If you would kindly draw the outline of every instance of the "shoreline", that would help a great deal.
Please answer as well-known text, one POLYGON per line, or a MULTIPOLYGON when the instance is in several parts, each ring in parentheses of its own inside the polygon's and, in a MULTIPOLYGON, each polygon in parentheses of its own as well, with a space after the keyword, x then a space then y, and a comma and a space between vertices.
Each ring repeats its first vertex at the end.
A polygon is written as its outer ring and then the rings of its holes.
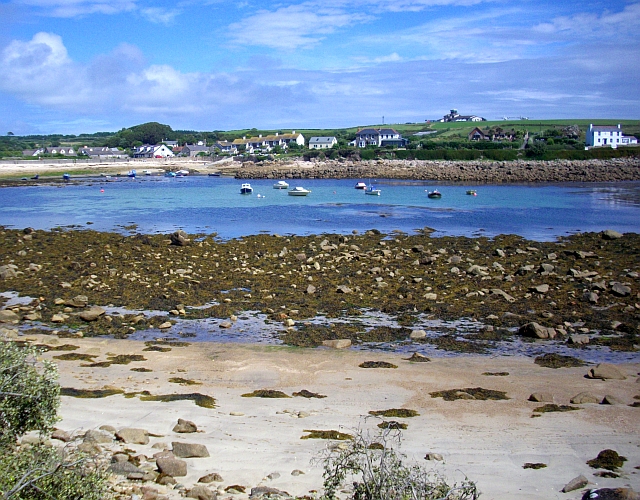
MULTIPOLYGON (((627 380, 589 380, 584 377, 589 367, 552 369, 536 366, 531 359, 516 357, 435 358, 425 363, 411 363, 398 354, 322 349, 273 348, 210 343, 172 347, 170 352, 150 352, 143 343, 125 340, 83 339, 57 339, 50 336, 26 335, 34 341, 56 347, 64 343, 79 346, 78 353, 89 353, 98 361, 117 355, 140 354, 146 360, 100 368, 82 368, 83 362, 56 360, 60 353, 52 350, 44 355, 59 364, 61 386, 82 389, 121 389, 127 392, 148 391, 153 395, 197 392, 216 398, 216 408, 201 408, 189 401, 167 403, 142 401, 118 395, 88 400, 62 396, 60 429, 78 434, 105 425, 141 428, 153 435, 147 445, 109 443, 100 445, 111 453, 127 448, 140 459, 143 469, 155 470, 154 454, 174 441, 206 445, 211 458, 187 458, 188 475, 176 479, 188 489, 203 475, 217 471, 224 482, 205 485, 219 493, 218 498, 247 499, 247 494, 230 495, 223 490, 231 484, 247 487, 268 486, 296 495, 306 495, 322 486, 322 466, 311 463, 332 441, 303 439, 305 429, 337 430, 352 434, 358 427, 375 435, 380 419, 364 418, 370 411, 397 408, 415 409, 420 416, 398 419, 409 426, 402 433, 402 450, 411 459, 445 475, 448 479, 460 481, 466 476, 477 483, 483 498, 498 500, 515 498, 533 500, 552 498, 579 499, 585 490, 559 494, 561 488, 580 473, 590 480, 589 487, 640 487, 640 474, 633 468, 640 463, 640 448, 636 445, 638 408, 629 407, 638 391, 635 379, 640 363, 618 365, 627 380), (619 404, 578 404, 576 412, 535 414, 542 403, 528 401, 532 393, 549 393, 555 404, 568 404, 572 397, 583 391, 618 399, 619 404), (620 479, 597 477, 585 462, 609 447, 628 458, 620 479), (448 401, 430 395, 433 391, 477 387, 506 392, 505 401, 448 401), (279 390, 290 396, 286 399, 246 398, 241 395, 259 389, 279 390), (171 430, 179 417, 194 422, 199 429, 197 434, 177 434, 171 430), (392 362, 396 369, 363 369, 358 365, 367 360, 392 362), (305 389, 327 397, 320 399, 291 397, 291 393, 305 389), (169 381, 176 376, 196 383, 187 387, 169 381), (522 468, 527 463, 545 463, 546 467, 535 471, 522 468), (444 461, 424 461, 426 453, 442 454, 444 461), (130 371, 145 366, 150 372, 130 371), (486 376, 501 371, 503 376, 486 376)), ((169 498, 180 498, 179 490, 144 482, 169 498)), ((132 484, 120 477, 124 488, 132 484)))
POLYGON ((487 183, 599 182, 640 181, 640 158, 629 157, 606 160, 555 160, 551 161, 521 160, 510 162, 487 161, 405 160, 383 160, 355 161, 326 160, 318 161, 288 160, 268 161, 258 164, 249 161, 239 162, 229 158, 216 162, 212 162, 188 158, 152 159, 132 159, 128 161, 72 163, 40 162, 0 162, 0 176, 21 177, 62 173, 68 171, 83 171, 90 175, 125 175, 132 169, 152 171, 155 176, 169 170, 189 169, 194 173, 206 175, 213 172, 242 179, 305 179, 350 178, 357 179, 378 178, 487 183))

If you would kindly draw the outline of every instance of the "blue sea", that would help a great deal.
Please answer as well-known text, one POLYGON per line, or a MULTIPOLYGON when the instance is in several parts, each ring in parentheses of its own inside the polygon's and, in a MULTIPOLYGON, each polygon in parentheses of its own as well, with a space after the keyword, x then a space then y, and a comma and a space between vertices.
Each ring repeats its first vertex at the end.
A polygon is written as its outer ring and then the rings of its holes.
POLYGON ((296 235, 363 232, 369 229, 377 229, 386 233, 397 231, 408 233, 427 227, 435 230, 434 236, 494 236, 500 234, 517 234, 531 240, 550 241, 567 234, 614 229, 620 232, 640 232, 640 182, 495 185, 477 185, 379 179, 361 179, 381 190, 381 196, 370 196, 354 188, 356 180, 308 180, 288 181, 292 187, 300 185, 312 191, 307 197, 289 197, 287 191, 273 189, 274 180, 251 180, 254 190, 252 195, 240 195, 241 180, 225 177, 190 176, 179 178, 148 176, 135 179, 120 177, 75 179, 67 185, 28 185, 0 189, 0 225, 17 228, 50 229, 56 227, 76 227, 104 231, 152 233, 169 233, 181 228, 189 233, 217 234, 222 240, 260 233, 296 235), (441 199, 428 199, 427 192, 437 188, 443 194, 441 199), (466 195, 468 189, 477 190, 477 196, 466 195))

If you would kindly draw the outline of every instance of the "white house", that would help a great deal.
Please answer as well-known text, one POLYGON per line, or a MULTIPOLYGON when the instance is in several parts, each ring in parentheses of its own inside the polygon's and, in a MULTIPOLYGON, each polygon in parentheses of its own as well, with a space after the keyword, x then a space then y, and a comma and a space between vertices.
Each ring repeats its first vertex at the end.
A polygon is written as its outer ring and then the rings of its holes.
POLYGON ((134 158, 163 158, 176 156, 174 154, 166 145, 162 144, 163 145, 144 145, 137 147, 133 153, 134 158))
POLYGON ((486 119, 482 117, 474 115, 460 115, 456 109, 451 109, 449 114, 442 116, 444 117, 438 121, 443 122, 473 122, 486 121, 486 119))
POLYGON ((311 137, 309 141, 309 149, 328 149, 332 147, 338 143, 336 137, 311 137))
POLYGON ((633 136, 624 136, 621 129, 621 125, 613 126, 606 126, 590 124, 586 134, 586 144, 587 148, 592 147, 610 147, 615 149, 619 146, 624 146, 633 144, 637 144, 637 138, 633 136))
POLYGON ((84 155, 94 158, 127 158, 128 156, 125 152, 120 150, 117 148, 112 148, 104 146, 90 147, 84 146, 78 150, 78 153, 84 155))
POLYGON ((212 151, 218 150, 221 153, 226 153, 234 155, 238 153, 237 146, 231 142, 227 141, 218 141, 211 147, 212 151))
POLYGON ((285 150, 292 142, 300 146, 304 146, 305 140, 303 135, 294 131, 290 134, 284 134, 276 133, 273 135, 262 136, 262 133, 258 137, 235 139, 232 143, 237 146, 244 145, 246 153, 261 152, 270 152, 274 147, 279 146, 285 150))
POLYGON ((361 148, 369 146, 374 146, 381 147, 388 146, 405 147, 409 141, 403 138, 397 131, 391 128, 382 128, 378 129, 372 128, 367 128, 359 130, 356 134, 355 145, 361 148))

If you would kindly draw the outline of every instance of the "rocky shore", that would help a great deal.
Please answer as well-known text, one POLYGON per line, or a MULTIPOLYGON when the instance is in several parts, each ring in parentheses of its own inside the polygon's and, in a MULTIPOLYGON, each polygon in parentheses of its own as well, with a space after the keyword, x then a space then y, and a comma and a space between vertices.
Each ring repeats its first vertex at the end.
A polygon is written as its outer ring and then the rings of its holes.
POLYGON ((511 162, 477 161, 373 160, 369 161, 329 160, 285 162, 264 162, 260 164, 245 162, 235 172, 236 177, 246 179, 306 179, 351 178, 358 179, 379 178, 491 183, 568 182, 604 182, 640 180, 640 158, 617 158, 619 159, 577 161, 565 160, 545 161, 523 160, 511 162))

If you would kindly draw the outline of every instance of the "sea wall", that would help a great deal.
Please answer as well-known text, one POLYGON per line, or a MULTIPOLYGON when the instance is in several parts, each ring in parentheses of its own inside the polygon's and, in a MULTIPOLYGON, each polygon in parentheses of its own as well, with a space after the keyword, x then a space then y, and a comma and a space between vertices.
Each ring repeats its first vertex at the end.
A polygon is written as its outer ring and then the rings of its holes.
POLYGON ((373 160, 367 161, 330 160, 285 162, 276 161, 259 163, 245 162, 237 168, 236 177, 242 179, 304 179, 351 178, 358 179, 381 178, 491 183, 530 182, 602 182, 640 180, 640 158, 618 158, 607 160, 560 160, 546 161, 522 160, 510 162, 478 161, 373 160))

